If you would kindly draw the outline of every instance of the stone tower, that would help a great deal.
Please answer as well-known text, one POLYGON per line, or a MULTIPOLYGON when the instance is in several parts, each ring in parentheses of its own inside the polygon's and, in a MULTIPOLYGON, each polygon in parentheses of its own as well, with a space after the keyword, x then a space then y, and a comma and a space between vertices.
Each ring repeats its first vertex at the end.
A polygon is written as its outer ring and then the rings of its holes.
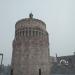
POLYGON ((31 14, 30 13, 29 18, 26 18, 18 21, 15 26, 15 37, 13 41, 13 46, 12 61, 12 75, 50 75, 50 73, 48 72, 50 72, 49 57, 49 43, 48 34, 46 30, 46 25, 43 21, 33 18, 33 14, 31 14))

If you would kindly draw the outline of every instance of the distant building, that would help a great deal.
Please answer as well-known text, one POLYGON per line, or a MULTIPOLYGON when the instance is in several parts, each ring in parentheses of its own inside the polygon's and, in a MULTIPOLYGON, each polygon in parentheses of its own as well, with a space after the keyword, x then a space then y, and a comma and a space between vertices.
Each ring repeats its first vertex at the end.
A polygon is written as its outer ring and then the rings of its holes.
MULTIPOLYGON (((53 59, 52 63, 53 61, 51 69, 51 74, 69 74, 70 75, 75 74, 75 55, 71 55, 67 56, 63 56, 57 57, 57 63, 56 61, 55 63, 53 59)), ((55 59, 56 57, 52 58, 55 59)))
POLYGON ((11 69, 11 67, 9 66, 0 65, 0 75, 10 75, 11 69))

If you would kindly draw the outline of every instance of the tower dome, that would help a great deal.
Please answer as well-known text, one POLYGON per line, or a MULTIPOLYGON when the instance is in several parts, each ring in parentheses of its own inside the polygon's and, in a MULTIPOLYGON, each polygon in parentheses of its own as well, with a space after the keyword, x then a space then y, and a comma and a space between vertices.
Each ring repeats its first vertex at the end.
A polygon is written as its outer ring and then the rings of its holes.
POLYGON ((22 28, 29 27, 37 28, 35 27, 40 28, 43 30, 46 30, 46 25, 43 21, 33 18, 33 15, 31 14, 30 13, 29 18, 22 19, 17 22, 15 26, 17 31, 18 29, 22 28))

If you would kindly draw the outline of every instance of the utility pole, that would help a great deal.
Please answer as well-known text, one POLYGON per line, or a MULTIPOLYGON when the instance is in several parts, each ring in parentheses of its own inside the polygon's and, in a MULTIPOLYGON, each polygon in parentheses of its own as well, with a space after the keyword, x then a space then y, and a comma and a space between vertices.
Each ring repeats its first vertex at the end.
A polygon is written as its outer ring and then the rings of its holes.
POLYGON ((1 58, 0 67, 0 75, 3 75, 3 64, 2 66, 3 58, 3 53, 0 53, 1 58))
POLYGON ((1 64, 2 66, 3 58, 3 53, 0 53, 1 58, 2 56, 1 60, 1 64))

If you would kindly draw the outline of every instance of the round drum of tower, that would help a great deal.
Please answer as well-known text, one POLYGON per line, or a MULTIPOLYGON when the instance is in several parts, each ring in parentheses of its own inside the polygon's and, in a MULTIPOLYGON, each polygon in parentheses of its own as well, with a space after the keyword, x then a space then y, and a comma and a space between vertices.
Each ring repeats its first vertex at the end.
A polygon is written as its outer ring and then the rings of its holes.
POLYGON ((13 46, 12 61, 12 71, 13 75, 48 75, 50 74, 50 70, 49 57, 49 44, 48 33, 46 29, 46 25, 43 21, 33 18, 33 14, 31 14, 30 13, 29 18, 27 18, 20 20, 17 22, 16 21, 15 28, 15 36, 13 42, 13 46))

